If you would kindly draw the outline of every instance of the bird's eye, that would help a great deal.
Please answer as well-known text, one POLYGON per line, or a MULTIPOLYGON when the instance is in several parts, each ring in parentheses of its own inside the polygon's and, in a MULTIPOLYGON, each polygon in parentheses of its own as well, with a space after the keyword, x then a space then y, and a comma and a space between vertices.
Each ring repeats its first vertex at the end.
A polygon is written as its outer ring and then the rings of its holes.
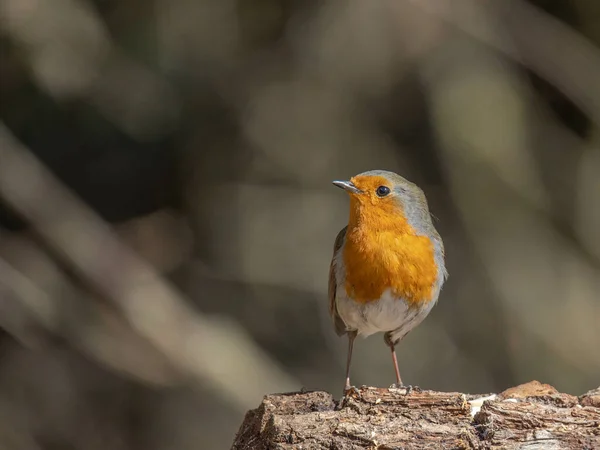
POLYGON ((384 197, 388 195, 390 193, 390 189, 386 186, 379 186, 376 191, 376 194, 380 197, 384 197))

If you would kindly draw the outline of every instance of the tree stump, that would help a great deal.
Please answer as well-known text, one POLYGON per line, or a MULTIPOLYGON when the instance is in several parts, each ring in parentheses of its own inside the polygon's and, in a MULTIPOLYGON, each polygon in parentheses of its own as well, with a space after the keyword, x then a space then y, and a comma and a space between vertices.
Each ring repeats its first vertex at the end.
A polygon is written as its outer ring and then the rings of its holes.
POLYGON ((465 394, 414 390, 408 393, 405 389, 388 389, 363 387, 350 393, 338 404, 328 392, 303 392, 267 395, 259 407, 248 412, 235 438, 232 450, 333 450, 376 449, 381 450, 404 449, 509 449, 546 450, 570 449, 585 450, 600 449, 600 388, 578 397, 562 393, 550 386, 535 381, 506 390, 500 394, 478 396, 465 394))

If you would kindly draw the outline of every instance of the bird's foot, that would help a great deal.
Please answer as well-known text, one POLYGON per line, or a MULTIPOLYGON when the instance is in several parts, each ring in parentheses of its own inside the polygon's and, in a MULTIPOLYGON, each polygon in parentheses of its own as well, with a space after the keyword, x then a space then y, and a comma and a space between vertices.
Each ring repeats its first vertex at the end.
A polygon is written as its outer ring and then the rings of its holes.
POLYGON ((360 397, 360 391, 354 386, 346 386, 342 397, 337 405, 337 410, 339 410, 346 406, 354 400, 360 397))
POLYGON ((360 396, 360 391, 354 386, 346 386, 344 389, 344 398, 349 397, 356 397, 360 396))
POLYGON ((420 387, 418 386, 406 385, 394 383, 390 387, 390 389, 403 389, 406 391, 405 395, 410 395, 413 391, 417 392, 421 392, 422 391, 420 387))

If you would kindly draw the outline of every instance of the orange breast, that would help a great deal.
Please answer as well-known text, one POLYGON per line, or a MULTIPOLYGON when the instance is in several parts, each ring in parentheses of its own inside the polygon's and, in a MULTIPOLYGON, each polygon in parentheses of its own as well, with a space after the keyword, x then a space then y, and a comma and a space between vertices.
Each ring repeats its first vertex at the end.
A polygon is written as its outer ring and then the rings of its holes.
POLYGON ((433 299, 433 287, 438 275, 438 270, 434 257, 434 247, 429 237, 417 236, 414 230, 400 212, 391 215, 389 210, 384 215, 379 211, 370 211, 355 204, 351 206, 351 214, 343 252, 343 256, 346 272, 345 286, 347 295, 356 301, 363 303, 378 300, 388 288, 393 294, 404 299, 410 304, 416 306, 427 303, 433 299))

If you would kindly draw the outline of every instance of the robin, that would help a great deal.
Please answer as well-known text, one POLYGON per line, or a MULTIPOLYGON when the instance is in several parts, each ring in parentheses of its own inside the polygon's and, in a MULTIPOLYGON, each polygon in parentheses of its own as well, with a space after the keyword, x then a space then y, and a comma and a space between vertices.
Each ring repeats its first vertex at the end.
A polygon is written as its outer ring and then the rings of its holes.
POLYGON ((435 304, 447 275, 443 242, 432 222, 425 194, 419 187, 394 172, 375 170, 362 173, 346 181, 333 181, 334 185, 344 189, 350 196, 350 211, 348 225, 342 229, 336 237, 329 275, 329 290, 330 312, 338 337, 347 334, 348 340, 345 393, 351 388, 349 375, 354 341, 357 335, 365 337, 378 332, 384 332, 384 340, 391 350, 397 387, 403 387, 395 351, 396 345, 427 316, 435 304))

